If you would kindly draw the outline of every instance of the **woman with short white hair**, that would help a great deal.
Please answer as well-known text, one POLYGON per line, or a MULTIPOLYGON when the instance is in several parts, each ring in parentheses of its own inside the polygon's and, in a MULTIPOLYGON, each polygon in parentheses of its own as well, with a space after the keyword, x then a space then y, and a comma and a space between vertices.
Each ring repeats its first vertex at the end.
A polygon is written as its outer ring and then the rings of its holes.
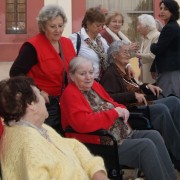
POLYGON ((140 49, 138 53, 137 52, 137 56, 140 60, 140 66, 141 72, 139 78, 139 80, 143 82, 154 83, 155 81, 155 73, 151 73, 153 74, 151 76, 150 70, 152 63, 155 57, 155 55, 150 51, 150 47, 152 43, 156 43, 158 40, 160 33, 157 29, 156 24, 156 22, 153 16, 151 15, 145 14, 141 14, 143 15, 138 16, 137 30, 140 34, 142 37, 142 41, 140 49))

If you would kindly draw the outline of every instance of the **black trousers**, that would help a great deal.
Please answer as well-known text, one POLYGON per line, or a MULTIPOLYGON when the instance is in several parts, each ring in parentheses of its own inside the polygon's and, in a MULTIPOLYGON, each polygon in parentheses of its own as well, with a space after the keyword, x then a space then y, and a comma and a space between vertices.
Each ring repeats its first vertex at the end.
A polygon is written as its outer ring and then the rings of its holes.
POLYGON ((61 125, 61 114, 60 110, 59 101, 60 97, 58 96, 49 96, 49 101, 51 102, 47 103, 46 102, 46 107, 49 114, 49 116, 45 121, 46 125, 47 124, 57 131, 59 134, 64 135, 64 132, 61 125))

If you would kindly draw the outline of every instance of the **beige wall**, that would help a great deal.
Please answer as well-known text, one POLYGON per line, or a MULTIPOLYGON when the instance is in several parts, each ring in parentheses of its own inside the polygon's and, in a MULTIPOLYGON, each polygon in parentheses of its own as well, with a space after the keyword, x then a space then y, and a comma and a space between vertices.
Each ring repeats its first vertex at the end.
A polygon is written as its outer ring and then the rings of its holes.
MULTIPOLYGON (((180 6, 180 0, 176 0, 178 3, 180 6)), ((180 23, 180 18, 178 21, 179 25, 180 23)))
POLYGON ((71 9, 72 5, 71 0, 44 0, 44 4, 57 4, 61 6, 62 6, 62 7, 64 10, 66 14, 68 21, 65 27, 63 34, 63 36, 69 37, 69 36, 72 32, 72 7, 71 9))

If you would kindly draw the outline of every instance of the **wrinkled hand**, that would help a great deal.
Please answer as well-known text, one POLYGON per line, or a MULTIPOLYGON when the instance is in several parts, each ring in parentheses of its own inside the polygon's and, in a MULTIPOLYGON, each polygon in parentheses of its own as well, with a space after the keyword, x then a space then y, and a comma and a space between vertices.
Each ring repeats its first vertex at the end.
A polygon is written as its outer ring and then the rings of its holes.
POLYGON ((137 58, 142 59, 141 53, 139 52, 137 52, 136 55, 137 58))
POLYGON ((140 103, 145 103, 143 104, 147 105, 147 101, 144 94, 138 93, 135 92, 135 96, 136 100, 140 103))
POLYGON ((49 97, 48 93, 42 90, 41 90, 40 94, 42 95, 45 100, 46 103, 49 103, 49 97))
POLYGON ((93 176, 92 180, 109 180, 106 174, 102 171, 97 171, 93 176))
POLYGON ((119 116, 119 117, 123 118, 124 122, 127 122, 129 118, 129 111, 127 109, 119 107, 116 107, 115 109, 119 116))
POLYGON ((135 72, 130 64, 126 69, 126 71, 127 75, 131 78, 134 78, 135 76, 135 72))
POLYGON ((150 84, 147 85, 151 92, 157 97, 158 97, 161 92, 162 94, 162 89, 160 87, 150 84))
POLYGON ((151 72, 151 75, 154 80, 156 80, 158 76, 159 75, 155 72, 151 72))
POLYGON ((131 42, 130 49, 135 52, 138 50, 139 50, 140 44, 139 46, 139 42, 133 42, 132 44, 131 42))

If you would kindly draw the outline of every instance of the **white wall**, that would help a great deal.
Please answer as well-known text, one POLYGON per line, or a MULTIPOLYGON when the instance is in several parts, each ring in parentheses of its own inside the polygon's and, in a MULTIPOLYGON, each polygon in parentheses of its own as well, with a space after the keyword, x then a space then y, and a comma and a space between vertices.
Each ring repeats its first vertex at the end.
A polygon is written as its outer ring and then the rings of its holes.
POLYGON ((69 36, 72 32, 72 4, 71 2, 73 1, 69 0, 44 0, 44 4, 46 5, 47 4, 55 4, 59 5, 63 8, 65 12, 67 17, 67 21, 63 34, 63 36, 69 37, 69 36))

